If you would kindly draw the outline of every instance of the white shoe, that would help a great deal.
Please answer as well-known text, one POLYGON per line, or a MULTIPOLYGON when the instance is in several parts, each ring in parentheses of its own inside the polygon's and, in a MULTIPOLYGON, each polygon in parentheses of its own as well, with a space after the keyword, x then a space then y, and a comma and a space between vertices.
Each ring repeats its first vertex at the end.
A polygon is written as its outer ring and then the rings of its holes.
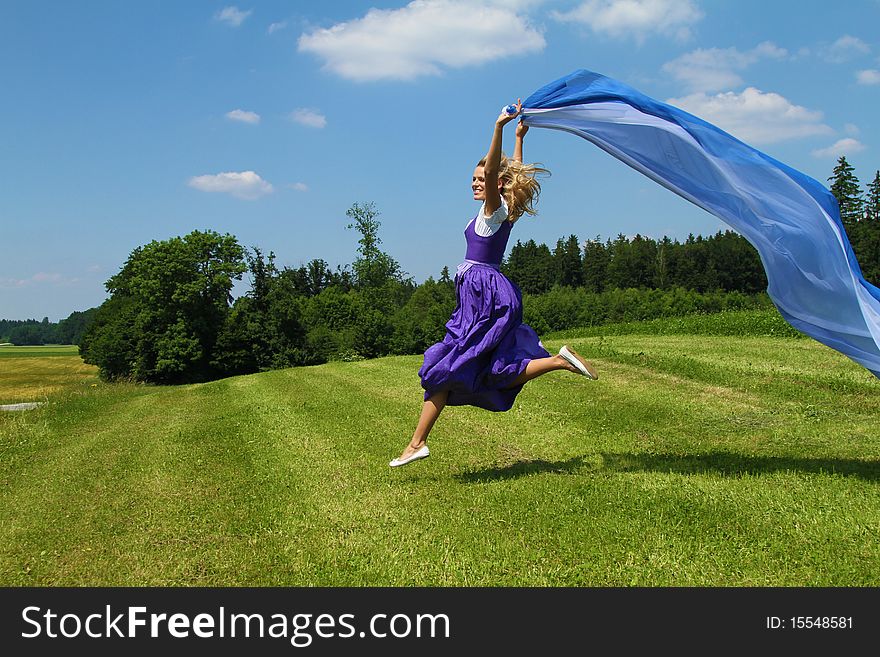
POLYGON ((430 455, 427 445, 423 445, 421 448, 409 456, 403 459, 396 458, 389 462, 389 467, 397 467, 405 465, 414 461, 428 457, 430 455))
POLYGON ((598 375, 592 365, 585 360, 578 354, 568 349, 567 345, 563 345, 559 351, 559 355, 576 368, 583 375, 593 380, 598 379, 598 375))

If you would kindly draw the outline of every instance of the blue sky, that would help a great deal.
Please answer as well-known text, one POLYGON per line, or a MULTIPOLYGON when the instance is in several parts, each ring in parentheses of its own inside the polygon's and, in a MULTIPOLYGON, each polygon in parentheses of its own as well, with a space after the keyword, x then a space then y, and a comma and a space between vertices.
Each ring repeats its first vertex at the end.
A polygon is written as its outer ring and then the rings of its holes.
MULTIPOLYGON (((381 214, 383 247, 419 282, 463 258, 463 227, 477 209, 468 186, 475 161, 485 153, 499 107, 581 67, 603 73, 700 116, 787 164, 825 183, 840 153, 846 155, 864 184, 880 166, 880 36, 880 0, 817 1, 603 0, 439 0, 356 2, 251 1, 49 2, 3 2, 0 45, 0 319, 61 318, 100 304, 106 297, 104 284, 136 246, 202 229, 234 234, 242 245, 275 251, 278 265, 295 267, 317 257, 343 266, 354 259, 358 235, 347 229, 345 211, 355 202, 374 201, 381 214)), ((710 234, 726 226, 571 134, 534 129, 527 136, 525 160, 542 162, 554 174, 544 182, 538 217, 519 221, 512 238, 553 243, 561 236, 669 235, 710 234)), ((512 152, 512 126, 504 149, 512 152)), ((246 277, 235 293, 248 290, 246 277)))

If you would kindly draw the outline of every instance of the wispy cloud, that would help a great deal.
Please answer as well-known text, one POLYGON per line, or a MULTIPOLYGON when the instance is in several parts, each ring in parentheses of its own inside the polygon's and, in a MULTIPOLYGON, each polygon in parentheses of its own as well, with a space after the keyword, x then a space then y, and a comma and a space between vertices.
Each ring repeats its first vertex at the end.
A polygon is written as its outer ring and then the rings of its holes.
POLYGON ((274 22, 270 24, 267 30, 270 35, 278 31, 286 28, 288 24, 287 21, 283 21, 279 22, 274 22))
POLYGON ((729 92, 710 95, 702 92, 679 98, 671 98, 667 102, 715 124, 743 141, 755 144, 767 144, 806 137, 833 133, 832 129, 823 123, 823 114, 794 104, 781 95, 749 87, 741 93, 729 92))
POLYGON ((22 278, 0 277, 0 289, 12 289, 27 288, 37 286, 46 286, 61 287, 73 285, 80 282, 80 278, 76 277, 68 278, 59 273, 51 272, 38 272, 28 278, 20 279, 22 278))
MULTIPOLYGON (((60 287, 65 287, 79 283, 83 279, 78 276, 68 276, 54 272, 41 271, 28 278, 12 278, 0 279, 0 287, 4 287, 4 281, 8 286, 19 287, 26 287, 39 284, 60 287)), ((103 266, 95 264, 80 270, 80 273, 85 275, 89 278, 105 270, 103 266)))
POLYGON ((307 192, 309 189, 305 183, 301 182, 297 182, 288 185, 288 188, 301 192, 307 192))
POLYGON ((844 138, 839 140, 829 147, 812 151, 812 155, 819 158, 835 158, 860 152, 866 149, 865 145, 853 138, 844 138))
POLYGON ((716 48, 695 50, 685 54, 663 65, 663 69, 685 84, 689 90, 711 92, 731 89, 743 85, 743 80, 738 73, 763 59, 781 59, 788 56, 788 51, 770 42, 765 42, 748 51, 741 51, 734 47, 723 49, 716 48))
POLYGON ((820 56, 827 61, 831 63, 843 63, 861 55, 869 53, 871 49, 869 45, 860 39, 849 35, 844 35, 829 46, 823 47, 819 52, 820 56))
POLYGON ((872 69, 865 70, 857 71, 856 77, 859 84, 868 86, 880 84, 880 70, 872 69))
POLYGON ((226 172, 214 175, 203 175, 190 178, 188 185, 193 188, 205 192, 216 192, 227 193, 237 198, 247 200, 254 200, 272 192, 274 187, 253 171, 246 171, 242 172, 226 172))
POLYGON ((497 59, 543 51, 545 44, 542 34, 517 13, 517 9, 528 3, 513 3, 513 7, 497 1, 434 0, 415 0, 404 7, 390 10, 370 9, 363 18, 337 24, 325 29, 317 29, 300 36, 297 50, 321 57, 325 70, 354 81, 411 80, 421 76, 441 74, 445 70, 485 64, 497 59))
POLYGON ((577 23, 589 27, 593 32, 616 38, 634 38, 638 41, 642 41, 648 36, 655 33, 676 38, 681 41, 687 40, 692 36, 691 27, 702 19, 704 14, 693 0, 587 0, 568 12, 552 11, 551 15, 559 21, 577 23))
POLYGON ((260 120, 260 115, 254 112, 237 109, 227 113, 225 117, 231 120, 251 124, 259 124, 260 120))
POLYGON ((290 113, 289 118, 293 121, 302 125, 309 127, 321 129, 325 127, 327 122, 325 116, 319 112, 313 109, 303 108, 299 108, 290 113))
POLYGON ((252 10, 244 11, 239 10, 237 6, 228 6, 215 14, 215 19, 233 27, 238 27, 252 14, 252 10))

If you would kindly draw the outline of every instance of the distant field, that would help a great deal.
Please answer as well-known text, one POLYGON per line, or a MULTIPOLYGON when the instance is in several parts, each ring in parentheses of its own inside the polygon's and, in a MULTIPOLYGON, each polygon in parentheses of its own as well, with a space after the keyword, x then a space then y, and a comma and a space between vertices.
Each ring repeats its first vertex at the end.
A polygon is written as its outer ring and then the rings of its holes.
POLYGON ((33 401, 45 401, 48 396, 67 390, 78 390, 98 383, 97 368, 83 363, 75 345, 48 345, 44 346, 0 346, 0 405, 33 401))
POLYGON ((444 410, 431 438, 431 458, 394 471, 386 465, 410 437, 421 403, 417 355, 282 370, 189 386, 85 385, 32 412, 0 413, 0 585, 383 586, 879 586, 880 573, 880 386, 874 377, 836 352, 802 338, 630 334, 587 337, 557 335, 544 341, 554 351, 565 341, 597 363, 598 382, 559 371, 528 384, 507 414, 462 407, 444 410))

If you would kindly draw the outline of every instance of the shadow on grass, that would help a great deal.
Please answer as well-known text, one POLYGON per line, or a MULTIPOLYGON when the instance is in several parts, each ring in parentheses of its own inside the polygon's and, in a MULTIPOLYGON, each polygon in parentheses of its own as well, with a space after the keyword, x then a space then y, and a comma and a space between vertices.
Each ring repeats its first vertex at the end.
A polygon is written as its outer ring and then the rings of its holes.
POLYGON ((582 455, 563 461, 552 462, 541 460, 521 461, 504 467, 483 469, 459 474, 455 477, 464 483, 484 483, 489 481, 511 479, 540 473, 573 474, 581 472, 657 472, 681 474, 718 474, 731 477, 787 472, 852 476, 869 481, 880 481, 880 462, 853 459, 778 457, 774 456, 751 456, 728 452, 712 452, 687 455, 636 453, 611 453, 603 452, 596 455, 582 455))
POLYGON ((455 478, 466 483, 482 483, 495 480, 502 480, 543 473, 568 474, 573 474, 585 469, 593 470, 598 469, 590 463, 585 461, 586 456, 578 456, 567 460, 553 462, 542 460, 535 460, 521 461, 504 467, 490 468, 457 474, 455 478))

